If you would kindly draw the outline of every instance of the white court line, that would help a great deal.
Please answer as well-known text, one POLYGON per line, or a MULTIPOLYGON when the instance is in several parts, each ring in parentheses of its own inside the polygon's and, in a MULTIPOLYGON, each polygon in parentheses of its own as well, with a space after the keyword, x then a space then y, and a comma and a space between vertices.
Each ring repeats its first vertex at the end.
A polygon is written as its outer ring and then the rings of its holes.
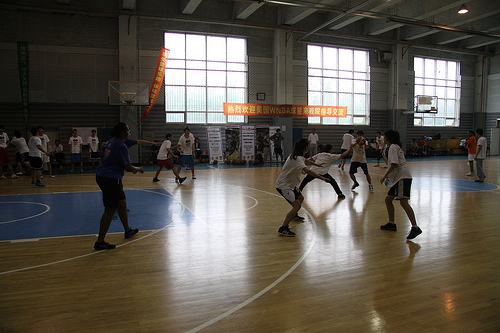
MULTIPOLYGON (((101 251, 96 251, 82 255, 74 257, 48 263, 32 266, 27 267, 4 272, 0 272, 0 275, 4 275, 12 273, 25 271, 38 268, 45 267, 57 264, 71 261, 98 254, 103 253, 110 250, 103 250, 101 251)), ((131 244, 135 242, 149 237, 165 229, 175 221, 171 221, 166 225, 162 228, 142 237, 134 239, 126 243, 122 244, 116 246, 117 248, 131 244)))
MULTIPOLYGON (((223 319, 246 306, 254 301, 272 289, 292 273, 305 259, 308 256, 315 244, 317 236, 317 225, 315 220, 311 214, 307 210, 303 208, 304 210, 311 220, 313 228, 313 238, 308 248, 301 257, 292 267, 276 280, 272 283, 251 297, 239 304, 218 316, 188 331, 187 333, 194 333, 206 328, 211 325, 223 319)), ((269 194, 274 195, 275 194, 261 190, 253 189, 259 191, 269 194)), ((247 187, 241 186, 244 188, 249 188, 247 187)), ((276 196, 281 197, 277 195, 276 196)))
POLYGON ((30 216, 23 218, 12 220, 8 221, 0 222, 0 225, 3 224, 11 223, 20 221, 37 217, 46 213, 50 210, 50 206, 49 206, 45 204, 34 202, 0 202, 0 204, 6 203, 11 204, 21 203, 24 204, 32 204, 44 206, 46 209, 46 210, 38 214, 30 216))

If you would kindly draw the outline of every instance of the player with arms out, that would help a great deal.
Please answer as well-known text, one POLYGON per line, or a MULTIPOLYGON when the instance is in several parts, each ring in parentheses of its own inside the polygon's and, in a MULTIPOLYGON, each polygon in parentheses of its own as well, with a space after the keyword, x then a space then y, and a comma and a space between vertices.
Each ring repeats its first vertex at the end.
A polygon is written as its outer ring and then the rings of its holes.
MULTIPOLYGON (((316 166, 312 166, 310 170, 315 172, 323 177, 327 178, 338 196, 338 199, 345 199, 345 196, 342 192, 338 184, 334 178, 329 174, 329 170, 332 163, 346 156, 348 153, 347 151, 342 154, 333 154, 333 146, 330 144, 326 144, 323 148, 323 152, 315 155, 308 160, 310 161, 322 165, 321 167, 316 166)), ((302 191, 307 184, 316 178, 308 174, 302 181, 298 190, 302 191)))
POLYGON ((326 182, 330 179, 321 176, 307 168, 306 163, 319 167, 323 166, 310 161, 308 161, 304 158, 304 154, 308 152, 308 139, 302 138, 296 142, 292 152, 285 162, 276 182, 275 186, 278 191, 292 207, 285 217, 283 224, 278 230, 279 236, 294 237, 295 233, 289 229, 289 224, 300 209, 304 198, 300 190, 296 188, 300 182, 300 176, 303 174, 307 174, 326 182))
POLYGON ((180 177, 172 162, 169 158, 169 154, 173 159, 173 153, 171 147, 171 142, 174 136, 170 133, 166 133, 166 140, 164 140, 159 149, 157 157, 158 168, 152 182, 159 182, 158 176, 163 168, 169 170, 171 169, 175 175, 175 180, 181 184, 185 181, 187 177, 180 177))

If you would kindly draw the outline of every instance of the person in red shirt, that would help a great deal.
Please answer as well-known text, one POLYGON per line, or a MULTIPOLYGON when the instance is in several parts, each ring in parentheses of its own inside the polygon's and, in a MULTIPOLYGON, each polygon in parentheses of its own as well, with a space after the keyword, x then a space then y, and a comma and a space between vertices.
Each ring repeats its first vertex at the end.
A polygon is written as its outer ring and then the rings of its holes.
POLYGON ((470 170, 470 172, 466 173, 466 176, 472 176, 474 172, 474 166, 473 168, 474 162, 474 157, 476 153, 477 147, 475 135, 475 132, 469 129, 468 134, 469 138, 467 140, 465 144, 465 146, 468 150, 468 162, 470 170))

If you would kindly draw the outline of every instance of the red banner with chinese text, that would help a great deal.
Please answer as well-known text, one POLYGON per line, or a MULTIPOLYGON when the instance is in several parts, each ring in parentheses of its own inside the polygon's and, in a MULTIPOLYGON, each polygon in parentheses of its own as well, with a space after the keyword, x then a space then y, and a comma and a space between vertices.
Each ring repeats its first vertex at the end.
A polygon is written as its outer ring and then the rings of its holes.
POLYGON ((284 105, 266 104, 240 103, 224 103, 224 115, 260 116, 282 116, 305 117, 347 117, 347 107, 339 106, 320 106, 300 105, 296 105, 282 104, 284 105))
POLYGON ((170 50, 162 47, 161 51, 156 70, 155 76, 153 82, 151 86, 149 97, 150 101, 150 105, 145 107, 141 119, 141 123, 146 117, 149 113, 154 105, 160 92, 163 80, 165 74, 165 70, 166 64, 168 60, 170 50))

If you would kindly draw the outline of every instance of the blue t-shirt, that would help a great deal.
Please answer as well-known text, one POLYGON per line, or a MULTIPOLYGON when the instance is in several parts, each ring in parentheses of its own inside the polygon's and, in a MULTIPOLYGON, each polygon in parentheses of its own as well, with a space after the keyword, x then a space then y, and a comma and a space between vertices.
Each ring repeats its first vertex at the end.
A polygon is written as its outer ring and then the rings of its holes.
POLYGON ((122 141, 116 138, 111 138, 107 143, 104 149, 104 156, 102 161, 97 170, 96 175, 102 177, 117 179, 122 179, 124 174, 125 169, 125 165, 131 164, 130 156, 128 149, 134 145, 137 144, 137 140, 128 140, 122 141))

